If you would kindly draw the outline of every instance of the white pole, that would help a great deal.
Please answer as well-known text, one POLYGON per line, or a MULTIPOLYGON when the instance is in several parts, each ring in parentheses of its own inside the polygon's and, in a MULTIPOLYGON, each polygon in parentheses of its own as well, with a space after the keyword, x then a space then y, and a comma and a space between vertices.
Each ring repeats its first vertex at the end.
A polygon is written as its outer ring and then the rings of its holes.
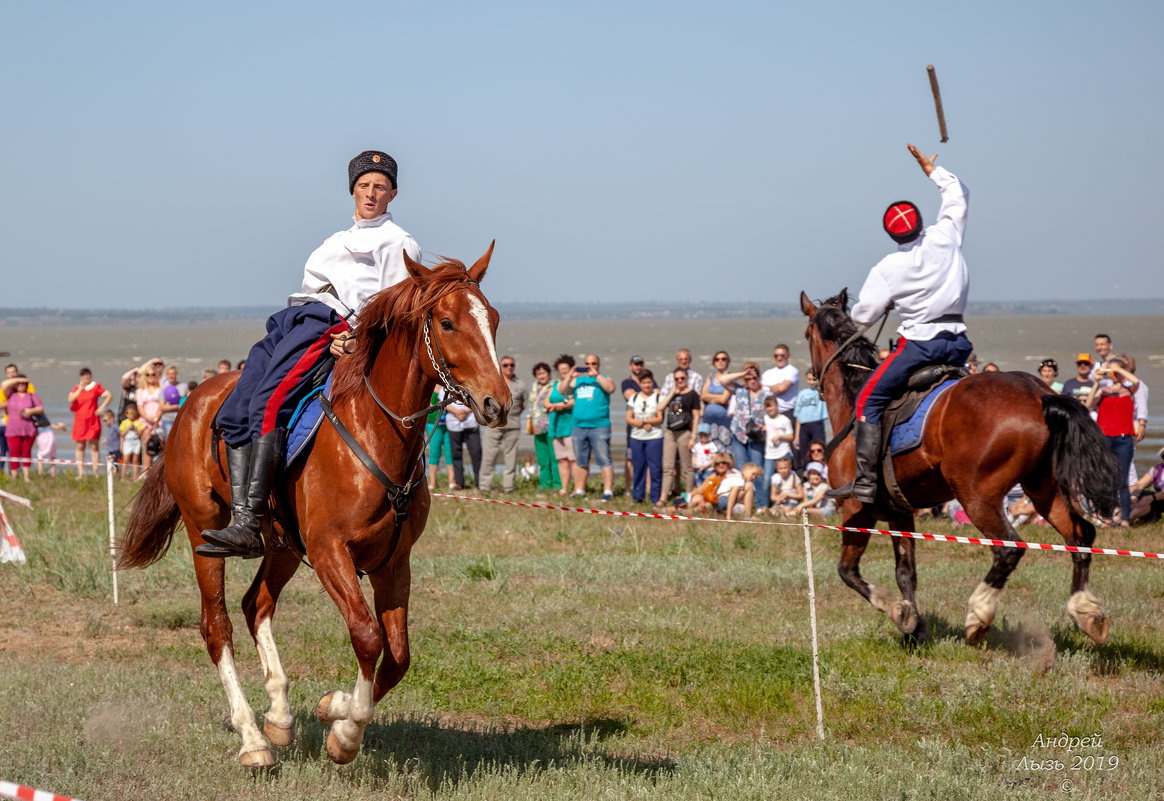
POLYGON ((117 562, 115 547, 116 527, 115 522, 114 489, 114 462, 112 456, 107 456, 107 486, 109 533, 109 544, 113 570, 112 575, 113 601, 116 606, 119 602, 118 589, 117 562))
POLYGON ((808 581, 808 590, 811 632, 813 679, 817 721, 817 730, 818 738, 823 741, 825 737, 823 722, 823 714, 819 667, 818 637, 815 598, 815 590, 810 535, 807 511, 802 509, 802 523, 804 532, 808 581))

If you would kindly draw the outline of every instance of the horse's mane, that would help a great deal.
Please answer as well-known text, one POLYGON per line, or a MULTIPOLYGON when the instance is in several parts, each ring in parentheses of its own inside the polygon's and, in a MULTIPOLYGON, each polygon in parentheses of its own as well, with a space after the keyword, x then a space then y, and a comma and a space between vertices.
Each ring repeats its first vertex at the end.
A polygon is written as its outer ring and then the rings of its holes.
MULTIPOLYGON (((835 364, 842 371, 844 391, 849 404, 854 405, 860 391, 879 362, 878 349, 865 335, 856 339, 836 356, 835 364)), ((849 315, 847 306, 841 296, 828 299, 819 306, 813 318, 818 333, 821 338, 839 345, 857 332, 858 326, 849 315)))
POLYGON ((378 292, 369 299, 359 313, 359 328, 354 351, 337 360, 334 372, 333 393, 337 399, 356 391, 363 385, 364 376, 370 371, 374 360, 381 347, 390 336, 410 338, 415 336, 418 326, 439 299, 469 280, 466 266, 460 261, 449 259, 439 263, 419 278, 411 277, 378 292))

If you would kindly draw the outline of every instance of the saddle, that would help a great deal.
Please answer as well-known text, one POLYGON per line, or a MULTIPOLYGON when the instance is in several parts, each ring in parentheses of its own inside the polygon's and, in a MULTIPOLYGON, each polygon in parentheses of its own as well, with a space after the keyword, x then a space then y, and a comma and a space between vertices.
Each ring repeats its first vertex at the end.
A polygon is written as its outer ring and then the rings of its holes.
POLYGON ((912 511, 913 506, 905 496, 895 476, 893 457, 906 453, 921 446, 929 413, 937 399, 968 373, 963 367, 945 364, 923 365, 910 375, 904 392, 887 406, 882 417, 882 441, 880 451, 881 479, 883 492, 878 497, 890 511, 904 513, 912 511))
MULTIPOLYGON (((312 441, 325 417, 320 398, 331 399, 333 370, 335 360, 332 356, 321 361, 305 384, 304 391, 287 424, 287 436, 284 446, 284 458, 282 468, 276 474, 268 504, 268 514, 264 515, 262 523, 265 535, 274 544, 290 548, 302 557, 306 552, 306 546, 301 533, 288 511, 291 507, 290 497, 283 476, 312 441), (277 538, 273 522, 279 522, 283 537, 277 538)), ((218 465, 218 450, 222 431, 215 424, 212 435, 212 459, 218 465)))

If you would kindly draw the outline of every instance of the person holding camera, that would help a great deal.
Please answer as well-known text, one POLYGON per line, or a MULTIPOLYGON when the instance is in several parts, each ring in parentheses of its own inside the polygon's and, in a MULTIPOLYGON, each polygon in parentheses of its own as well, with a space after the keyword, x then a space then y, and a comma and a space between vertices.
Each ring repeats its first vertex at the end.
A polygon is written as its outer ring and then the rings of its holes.
POLYGON ((635 503, 642 503, 647 495, 647 478, 650 473, 650 501, 657 507, 660 501, 661 478, 664 471, 663 462, 664 413, 659 391, 655 388, 653 373, 645 369, 639 376, 640 390, 627 401, 626 422, 631 428, 627 447, 631 454, 634 471, 632 498, 635 503))
POLYGON ((674 474, 674 462, 678 458, 685 492, 690 493, 695 485, 695 480, 691 447, 693 434, 700 421, 700 394, 689 382, 689 371, 681 365, 675 368, 671 375, 672 389, 666 394, 661 403, 666 410, 664 426, 662 459, 663 471, 661 501, 665 504, 670 496, 674 474))
POLYGON ((771 390, 762 384, 759 366, 754 362, 747 362, 744 366, 742 385, 737 388, 729 401, 728 412, 731 423, 732 449, 735 464, 745 464, 750 462, 763 466, 766 444, 766 433, 764 403, 766 398, 772 394, 771 390))
POLYGON ((1096 420, 1105 435, 1109 448, 1116 457, 1119 464, 1119 498, 1122 527, 1128 527, 1131 509, 1128 476, 1135 449, 1135 411, 1134 394, 1140 382, 1127 368, 1122 359, 1115 357, 1096 369, 1094 374, 1096 381, 1087 398, 1086 407, 1096 411, 1096 420))
POLYGON ((599 357, 595 354, 586 354, 583 365, 575 365, 566 377, 558 382, 559 393, 574 398, 573 415, 573 444, 576 458, 575 469, 575 492, 584 491, 588 477, 591 451, 600 469, 603 485, 603 502, 613 501, 613 463, 611 456, 610 396, 616 391, 613 379, 601 373, 599 357))

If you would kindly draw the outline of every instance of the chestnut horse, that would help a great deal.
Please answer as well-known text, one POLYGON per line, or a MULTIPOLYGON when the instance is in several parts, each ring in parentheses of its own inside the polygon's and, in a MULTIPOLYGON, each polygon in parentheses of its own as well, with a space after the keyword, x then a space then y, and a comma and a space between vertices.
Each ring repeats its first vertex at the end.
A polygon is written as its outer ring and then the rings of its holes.
MULTIPOLYGON (((345 620, 359 668, 353 692, 331 691, 317 704, 316 717, 330 727, 325 748, 334 762, 347 763, 356 757, 375 704, 399 682, 409 667, 407 612, 410 587, 410 551, 425 527, 431 501, 423 475, 424 417, 437 381, 471 407, 482 425, 504 426, 511 397, 494 349, 499 316, 478 288, 492 254, 492 248, 467 271, 462 263, 448 260, 430 270, 405 257, 410 278, 373 296, 361 311, 356 351, 339 359, 334 370, 333 412, 388 480, 412 500, 400 526, 396 521, 399 499, 365 467, 329 422, 322 425, 308 451, 283 478, 286 485, 274 494, 287 499, 277 518, 301 531, 307 558, 345 620), (374 613, 363 598, 357 570, 367 574, 374 594, 374 613)), ((237 373, 211 377, 193 392, 178 414, 163 458, 156 462, 135 500, 119 552, 119 567, 145 567, 162 558, 181 518, 192 548, 202 543, 201 531, 223 527, 230 517, 224 446, 212 435, 214 417, 237 379, 237 373)), ((257 648, 270 704, 260 733, 236 672, 231 624, 224 597, 224 559, 192 556, 201 598, 201 633, 229 699, 231 724, 243 741, 238 760, 248 768, 274 764, 270 743, 287 746, 294 739, 287 678, 276 650, 271 624, 279 594, 301 564, 299 556, 267 528, 265 555, 241 606, 257 648)))
MULTIPOLYGON (((1020 541, 1004 512, 1004 497, 1014 484, 1021 484, 1038 511, 1071 545, 1091 547, 1096 531, 1079 510, 1078 496, 1089 498, 1101 514, 1110 514, 1118 496, 1119 471, 1100 430, 1077 400, 1057 395, 1031 373, 996 372, 967 376, 943 394, 932 407, 920 447, 895 457, 892 465, 905 496, 915 508, 929 508, 955 498, 984 537, 1020 541)), ((830 358, 859 331, 847 312, 847 291, 816 306, 801 292, 801 309, 809 319, 806 337, 834 432, 842 430, 853 417, 856 396, 878 362, 876 347, 865 337, 856 337, 830 362, 830 358)), ((878 609, 888 614, 902 633, 924 640, 929 636, 916 604, 916 566, 913 539, 892 538, 901 600, 895 602, 887 591, 864 580, 858 566, 871 535, 845 530, 838 571, 843 581, 878 609)), ((1026 549, 993 547, 993 565, 971 596, 964 628, 969 644, 983 641, 994 619, 1001 592, 1026 549)), ((1088 589, 1090 554, 1072 552, 1073 572, 1067 610, 1080 629, 1099 645, 1107 641, 1109 624, 1102 605, 1088 589)), ((896 530, 914 531, 913 513, 887 512, 850 498, 843 503, 843 525, 868 529, 883 518, 896 530)), ((835 487, 848 482, 855 473, 853 438, 849 436, 836 447, 828 462, 829 482, 835 487)))

